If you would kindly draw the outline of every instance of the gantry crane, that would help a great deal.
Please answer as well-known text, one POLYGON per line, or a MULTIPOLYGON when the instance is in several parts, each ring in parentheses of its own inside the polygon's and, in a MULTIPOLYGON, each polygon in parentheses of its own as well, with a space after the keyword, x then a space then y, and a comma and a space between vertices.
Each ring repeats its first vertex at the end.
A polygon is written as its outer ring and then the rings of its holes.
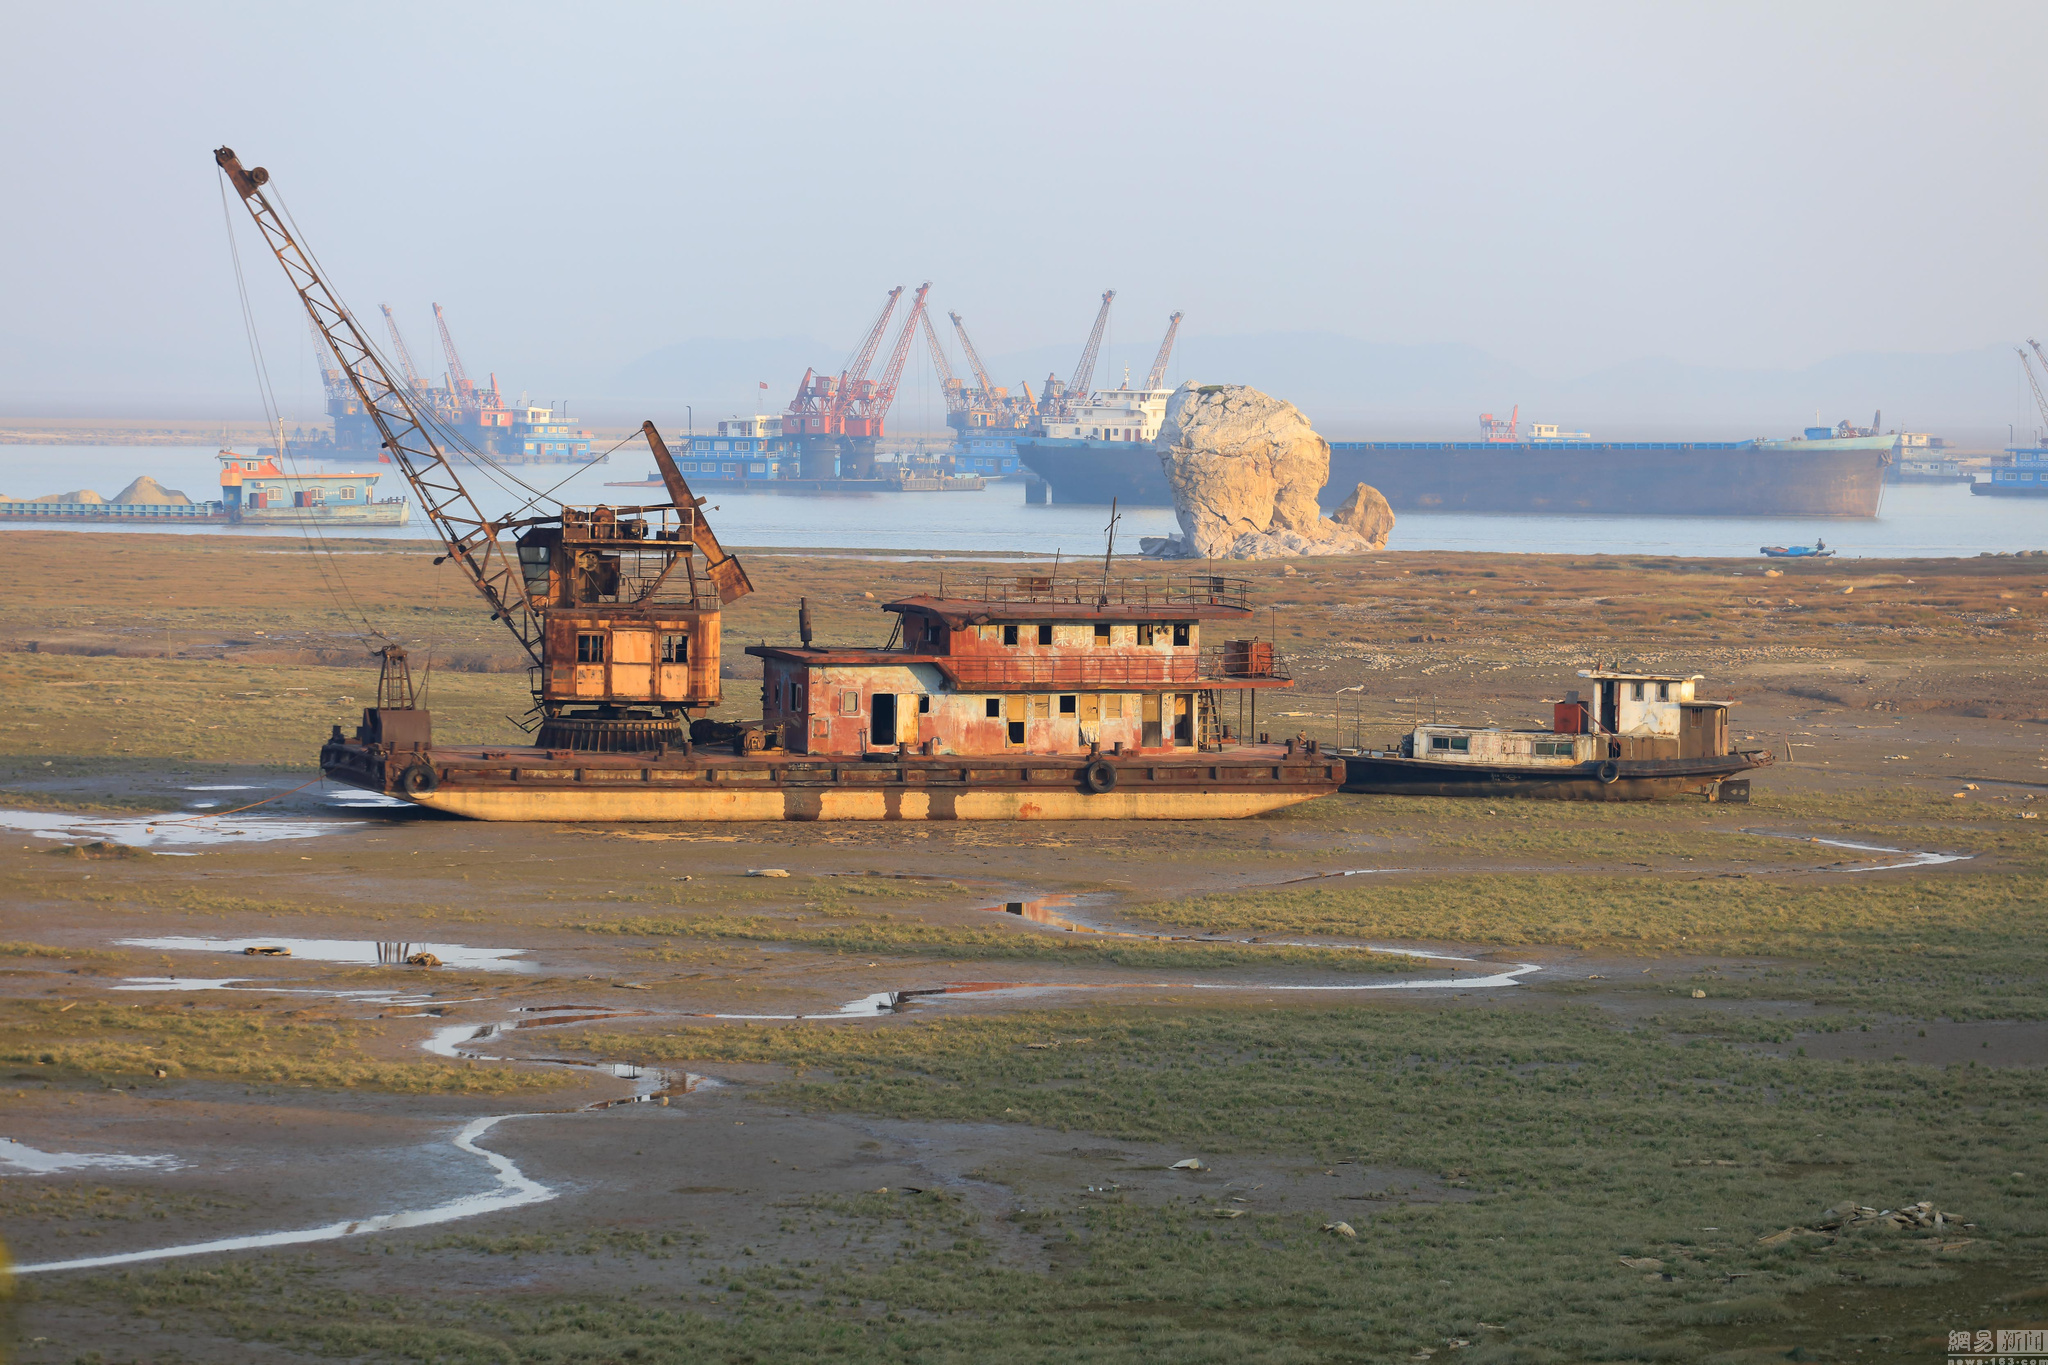
POLYGON ((447 325, 442 306, 434 302, 433 309, 440 340, 448 368, 449 385, 456 404, 461 407, 473 407, 476 403, 476 389, 467 376, 447 325))
POLYGON ((808 368, 796 394, 788 406, 783 424, 784 436, 830 436, 843 434, 841 426, 849 385, 863 378, 879 345, 893 310, 903 291, 903 286, 897 286, 890 291, 883 308, 859 349, 837 380, 808 368))
MULTIPOLYGON (((2016 348, 2021 360, 2041 421, 2039 440, 2048 441, 2048 394, 2044 394, 2042 383, 2036 374, 2027 351, 2016 348)), ((2040 359, 2044 371, 2048 371, 2048 354, 2043 354, 2040 344, 2030 337, 2027 344, 2040 359)))
POLYGON ((1179 326, 1183 316, 1182 312, 1176 311, 1171 315, 1168 327, 1147 378, 1146 390, 1157 390, 1162 386, 1179 326))
POLYGON ((392 309, 388 304, 381 304, 380 307, 386 321, 388 333, 403 377, 416 395, 425 395, 427 386, 423 385, 395 319, 392 309))
POLYGON ((941 380, 942 393, 946 404, 948 425, 959 428, 967 424, 967 418, 971 405, 965 383, 954 374, 927 312, 921 318, 924 334, 937 372, 941 380))
MULTIPOLYGON (((646 506, 577 508, 559 504, 548 514, 524 515, 544 494, 502 520, 486 513, 467 490, 428 425, 413 387, 400 383, 263 191, 271 176, 262 168, 244 168, 233 150, 222 146, 213 154, 343 372, 448 552, 435 562, 455 561, 530 658, 541 745, 569 749, 629 750, 682 742, 676 717, 718 703, 720 608, 752 590, 742 565, 721 547, 652 422, 642 426, 671 500, 646 506)), ((411 712, 410 688, 395 701, 380 684, 380 706, 366 713, 359 743, 380 745, 388 706, 411 712)), ((390 644, 383 649, 387 681, 403 669, 403 651, 390 644)), ((424 742, 424 721, 409 720, 408 731, 424 742)))
MULTIPOLYGON (((881 378, 877 381, 857 377, 841 387, 840 432, 849 437, 872 439, 883 436, 887 411, 893 403, 914 337, 925 312, 926 298, 931 287, 928 281, 919 287, 881 378)), ((874 347, 864 348, 860 363, 862 371, 871 359, 874 347)))

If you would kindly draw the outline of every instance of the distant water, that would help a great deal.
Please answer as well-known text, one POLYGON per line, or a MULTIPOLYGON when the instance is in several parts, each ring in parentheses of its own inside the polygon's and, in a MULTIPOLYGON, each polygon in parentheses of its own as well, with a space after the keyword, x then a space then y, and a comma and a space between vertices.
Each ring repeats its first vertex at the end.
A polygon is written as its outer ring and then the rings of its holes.
MULTIPOLYGON (((1399 516, 1389 549, 1589 554, 1645 554, 1755 558, 1761 545, 1811 544, 1819 537, 1845 557, 1945 557, 2048 548, 2048 500, 1976 497, 1960 485, 1888 485, 1876 520, 1405 513, 1399 516)), ((1025 506, 1022 482, 992 482, 980 493, 817 495, 718 493, 706 504, 721 540, 732 546, 789 549, 826 548, 1090 556, 1103 552, 1106 506, 1025 506)), ((219 497, 214 447, 0 446, 0 493, 22 498, 89 487, 110 498, 142 473, 201 502, 219 497)), ((652 462, 637 448, 596 466, 517 466, 509 473, 570 503, 634 502, 656 490, 606 487, 606 482, 643 479, 652 462)), ((508 514, 528 496, 500 472, 465 469, 462 475, 488 515, 508 514)), ((1129 508, 1118 525, 1118 546, 1135 551, 1140 536, 1173 534, 1177 528, 1170 508, 1129 508)), ((82 522, 68 529, 301 537, 296 527, 151 526, 82 522)), ((329 530, 352 538, 419 539, 429 534, 416 509, 408 527, 329 530)), ((356 467, 384 472, 380 495, 408 493, 393 467, 366 463, 356 467)), ((67 527, 63 522, 0 523, 0 529, 67 527)))

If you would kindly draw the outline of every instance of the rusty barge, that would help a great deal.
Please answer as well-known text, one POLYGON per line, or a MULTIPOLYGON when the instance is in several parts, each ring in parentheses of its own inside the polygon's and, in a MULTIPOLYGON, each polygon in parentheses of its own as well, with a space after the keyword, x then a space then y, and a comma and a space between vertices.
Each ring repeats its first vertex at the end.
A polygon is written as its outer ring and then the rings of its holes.
MULTIPOLYGON (((436 746, 427 712, 405 707, 371 707, 353 737, 336 731, 320 754, 327 777, 452 814, 492 820, 700 821, 998 819, 1214 819, 1256 815, 1334 792, 1346 776, 1344 762, 1311 742, 1241 743, 1228 700, 1255 719, 1257 691, 1292 686, 1266 641, 1236 640, 1204 648, 1200 627, 1247 622, 1252 612, 1243 581, 1208 576, 1128 583, 1021 575, 885 603, 898 622, 881 648, 825 647, 811 643, 807 611, 800 612, 799 644, 748 646, 764 662, 759 720, 692 726, 695 735, 632 752, 594 752, 560 747, 436 746)), ((577 663, 564 669, 569 684, 597 697, 644 685, 640 663, 577 663)), ((639 627, 620 618, 579 627, 578 660, 638 657, 619 637, 639 627)))

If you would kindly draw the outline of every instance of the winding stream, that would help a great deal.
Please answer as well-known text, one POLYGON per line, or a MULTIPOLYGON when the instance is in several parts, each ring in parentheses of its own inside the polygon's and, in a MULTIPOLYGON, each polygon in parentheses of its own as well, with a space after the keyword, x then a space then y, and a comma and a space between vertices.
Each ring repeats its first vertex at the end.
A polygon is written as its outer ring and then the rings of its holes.
POLYGON ((98 1268, 224 1252, 263 1249, 334 1240, 377 1232, 425 1227, 552 1200, 557 1196, 553 1189, 529 1178, 510 1159, 477 1144, 477 1140, 497 1124, 513 1118, 542 1117, 537 1114, 508 1114, 475 1119, 451 1139, 456 1148, 487 1160, 496 1178, 496 1189, 460 1197, 422 1209, 403 1211, 305 1229, 248 1235, 141 1251, 15 1266, 15 1275, 98 1268))

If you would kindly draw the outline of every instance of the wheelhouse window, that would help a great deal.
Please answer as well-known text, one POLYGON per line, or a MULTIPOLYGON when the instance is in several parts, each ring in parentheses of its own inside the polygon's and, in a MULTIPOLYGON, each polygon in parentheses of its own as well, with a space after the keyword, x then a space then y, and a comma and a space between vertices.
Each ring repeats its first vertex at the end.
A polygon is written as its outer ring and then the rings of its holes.
POLYGON ((577 663, 587 665, 603 664, 605 658, 605 636, 600 633, 580 633, 577 638, 577 663))
POLYGON ((1053 626, 1049 623, 1040 623, 1037 628, 1037 643, 1042 646, 1050 646, 1053 642, 1053 626))
POLYGON ((1191 628, 1188 623, 1175 623, 1172 628, 1172 643, 1174 647, 1186 647, 1190 644, 1191 628))
POLYGON ((1002 627, 1003 636, 1002 643, 1007 646, 1016 646, 1019 641, 1019 627, 1014 624, 1007 624, 1002 627))

